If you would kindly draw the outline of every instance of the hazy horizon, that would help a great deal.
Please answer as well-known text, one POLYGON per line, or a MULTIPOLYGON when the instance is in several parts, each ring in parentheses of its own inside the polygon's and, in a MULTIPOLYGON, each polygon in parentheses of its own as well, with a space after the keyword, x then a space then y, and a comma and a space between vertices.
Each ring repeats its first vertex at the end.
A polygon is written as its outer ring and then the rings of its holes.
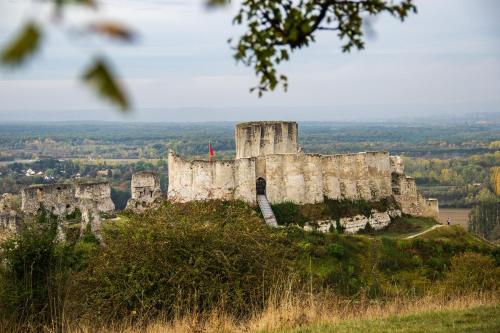
MULTIPOLYGON (((280 90, 267 94, 261 99, 248 91, 256 82, 252 69, 235 64, 227 39, 238 35, 240 29, 231 25, 231 18, 237 8, 237 3, 223 10, 206 11, 201 0, 104 0, 99 16, 127 22, 140 33, 138 44, 123 46, 87 36, 67 36, 49 29, 47 43, 39 54, 19 71, 0 69, 0 121, 104 120, 109 121, 233 121, 278 119, 308 121, 361 121, 409 119, 437 115, 454 117, 477 112, 500 112, 500 23, 495 16, 500 8, 500 2, 493 0, 478 0, 473 3, 465 0, 416 0, 419 13, 411 16, 403 23, 386 15, 372 21, 375 34, 368 38, 365 50, 342 55, 336 35, 328 32, 319 32, 317 43, 292 55, 291 61, 278 68, 289 76, 290 86, 287 94, 280 90), (103 52, 111 58, 130 93, 134 107, 132 113, 124 115, 110 108, 78 82, 78 76, 96 51, 103 52)), ((45 18, 47 3, 0 0, 0 13, 5 13, 0 21, 0 46, 4 45, 27 17, 45 18), (25 10, 28 5, 34 6, 40 10, 25 10)), ((93 16, 83 10, 71 10, 67 17, 70 23, 92 22, 93 16)))

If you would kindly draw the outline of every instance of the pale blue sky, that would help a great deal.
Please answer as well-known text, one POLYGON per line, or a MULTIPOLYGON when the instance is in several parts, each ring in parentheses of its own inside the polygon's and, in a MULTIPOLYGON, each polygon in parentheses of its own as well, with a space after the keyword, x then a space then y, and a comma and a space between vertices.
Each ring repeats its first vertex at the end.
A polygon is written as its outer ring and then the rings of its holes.
MULTIPOLYGON (((231 18, 238 5, 219 11, 206 11, 201 0, 101 0, 102 6, 98 16, 128 22, 141 36, 134 46, 111 43, 78 32, 79 23, 94 21, 95 13, 79 10, 69 12, 64 24, 66 32, 61 34, 55 29, 50 30, 42 52, 20 71, 0 70, 0 120, 36 119, 75 119, 152 120, 156 118, 174 121, 197 120, 239 120, 277 118, 303 120, 351 120, 474 112, 500 112, 500 0, 415 0, 420 12, 403 23, 384 15, 372 23, 377 35, 367 41, 366 50, 345 55, 339 51, 339 43, 332 32, 321 32, 315 45, 293 55, 290 62, 280 67, 289 77, 290 87, 287 93, 280 91, 267 94, 261 100, 247 90, 256 82, 252 69, 234 63, 226 39, 238 35, 238 28, 231 25, 231 18), (98 99, 77 81, 79 75, 94 53, 105 53, 113 60, 133 99, 134 112, 125 118, 98 99)), ((32 17, 45 22, 50 19, 46 5, 27 0, 0 0, 0 45, 4 45, 22 21, 32 17)))

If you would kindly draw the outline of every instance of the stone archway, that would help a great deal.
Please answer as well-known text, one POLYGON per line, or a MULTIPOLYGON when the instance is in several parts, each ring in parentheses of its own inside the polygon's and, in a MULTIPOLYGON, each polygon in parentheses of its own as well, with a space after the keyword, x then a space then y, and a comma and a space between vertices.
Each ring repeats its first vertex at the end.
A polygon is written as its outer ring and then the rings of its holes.
POLYGON ((266 182, 264 178, 260 177, 256 180, 256 194, 259 195, 266 195, 266 182))

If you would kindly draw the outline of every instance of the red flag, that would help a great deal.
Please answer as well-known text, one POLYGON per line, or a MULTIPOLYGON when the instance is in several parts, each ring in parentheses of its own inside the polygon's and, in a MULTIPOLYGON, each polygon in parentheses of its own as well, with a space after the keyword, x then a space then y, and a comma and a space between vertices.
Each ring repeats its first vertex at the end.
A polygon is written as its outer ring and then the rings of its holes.
POLYGON ((209 142, 209 147, 208 145, 209 151, 209 155, 210 161, 215 155, 215 153, 210 141, 209 142))

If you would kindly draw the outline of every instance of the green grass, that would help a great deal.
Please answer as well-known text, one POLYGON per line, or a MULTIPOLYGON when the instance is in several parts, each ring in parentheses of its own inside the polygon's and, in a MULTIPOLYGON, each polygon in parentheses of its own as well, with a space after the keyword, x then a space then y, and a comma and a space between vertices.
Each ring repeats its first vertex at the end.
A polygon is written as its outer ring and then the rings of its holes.
POLYGON ((432 218, 408 216, 404 216, 391 223, 388 227, 381 230, 378 230, 371 233, 374 236, 379 236, 395 238, 404 238, 408 236, 422 232, 428 229, 437 224, 436 220, 432 218))
POLYGON ((374 320, 365 320, 347 321, 336 324, 323 324, 307 326, 289 330, 271 331, 277 333, 321 333, 334 332, 338 333, 347 332, 422 332, 430 333, 467 332, 500 332, 500 306, 484 306, 465 310, 452 310, 421 313, 411 315, 399 316, 393 316, 386 318, 374 320))

